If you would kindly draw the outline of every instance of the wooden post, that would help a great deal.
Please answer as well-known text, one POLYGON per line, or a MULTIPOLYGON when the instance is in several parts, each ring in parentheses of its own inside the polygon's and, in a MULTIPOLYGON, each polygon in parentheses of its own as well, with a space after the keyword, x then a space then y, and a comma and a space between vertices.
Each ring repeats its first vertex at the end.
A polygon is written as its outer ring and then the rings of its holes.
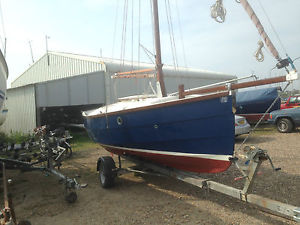
POLYGON ((185 98, 184 87, 184 85, 182 84, 178 86, 179 99, 181 99, 185 98))

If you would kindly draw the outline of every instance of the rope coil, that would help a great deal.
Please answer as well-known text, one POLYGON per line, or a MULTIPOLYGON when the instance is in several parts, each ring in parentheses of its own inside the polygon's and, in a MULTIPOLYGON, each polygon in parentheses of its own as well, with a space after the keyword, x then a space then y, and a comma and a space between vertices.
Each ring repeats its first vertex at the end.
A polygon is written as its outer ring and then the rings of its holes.
POLYGON ((215 4, 211 6, 211 17, 216 21, 219 23, 223 23, 225 21, 226 11, 226 10, 223 5, 223 0, 217 0, 215 4))
POLYGON ((258 41, 258 46, 259 46, 257 50, 254 54, 255 57, 258 62, 263 62, 264 60, 264 55, 262 51, 263 46, 264 48, 264 43, 262 41, 258 41))

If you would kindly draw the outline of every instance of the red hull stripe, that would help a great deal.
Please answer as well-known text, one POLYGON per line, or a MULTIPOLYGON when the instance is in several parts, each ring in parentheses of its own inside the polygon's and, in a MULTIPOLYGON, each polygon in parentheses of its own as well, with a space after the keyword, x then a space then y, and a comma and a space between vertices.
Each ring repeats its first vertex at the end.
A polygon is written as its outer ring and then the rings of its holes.
POLYGON ((217 173, 222 172, 226 170, 230 167, 231 163, 229 160, 220 160, 205 158, 177 155, 170 155, 147 152, 140 151, 130 150, 126 148, 116 147, 112 146, 102 145, 106 150, 115 154, 119 155, 123 155, 125 154, 137 156, 149 161, 166 166, 177 169, 191 172, 200 173, 217 173))

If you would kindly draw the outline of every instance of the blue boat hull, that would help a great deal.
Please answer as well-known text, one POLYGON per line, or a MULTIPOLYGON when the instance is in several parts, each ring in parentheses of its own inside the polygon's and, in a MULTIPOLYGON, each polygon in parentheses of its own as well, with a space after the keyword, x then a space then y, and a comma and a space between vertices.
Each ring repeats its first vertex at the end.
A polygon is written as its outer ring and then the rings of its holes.
POLYGON ((232 112, 232 99, 230 95, 225 97, 206 100, 188 102, 178 101, 178 104, 163 104, 159 107, 150 107, 132 111, 120 111, 116 113, 89 117, 85 117, 85 126, 91 138, 102 145, 109 151, 119 154, 129 154, 136 155, 145 159, 176 168, 194 172, 220 172, 226 170, 230 165, 228 157, 233 155, 234 147, 234 116, 232 112))

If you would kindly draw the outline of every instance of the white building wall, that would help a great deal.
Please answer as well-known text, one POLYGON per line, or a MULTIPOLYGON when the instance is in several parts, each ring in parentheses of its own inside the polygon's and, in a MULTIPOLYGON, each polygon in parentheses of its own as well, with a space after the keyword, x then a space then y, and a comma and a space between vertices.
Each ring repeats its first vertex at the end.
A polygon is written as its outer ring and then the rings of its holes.
POLYGON ((63 79, 49 81, 41 83, 35 84, 36 90, 36 108, 43 107, 71 106, 81 105, 100 104, 104 104, 105 102, 104 71, 94 72, 95 73, 84 74, 80 76, 75 76, 63 79))
POLYGON ((0 128, 0 132, 1 131, 8 134, 11 132, 20 132, 25 133, 32 132, 36 125, 36 117, 35 96, 35 92, 34 85, 28 85, 22 87, 10 89, 7 90, 7 94, 8 98, 6 104, 8 111, 6 119, 4 123, 0 128))

